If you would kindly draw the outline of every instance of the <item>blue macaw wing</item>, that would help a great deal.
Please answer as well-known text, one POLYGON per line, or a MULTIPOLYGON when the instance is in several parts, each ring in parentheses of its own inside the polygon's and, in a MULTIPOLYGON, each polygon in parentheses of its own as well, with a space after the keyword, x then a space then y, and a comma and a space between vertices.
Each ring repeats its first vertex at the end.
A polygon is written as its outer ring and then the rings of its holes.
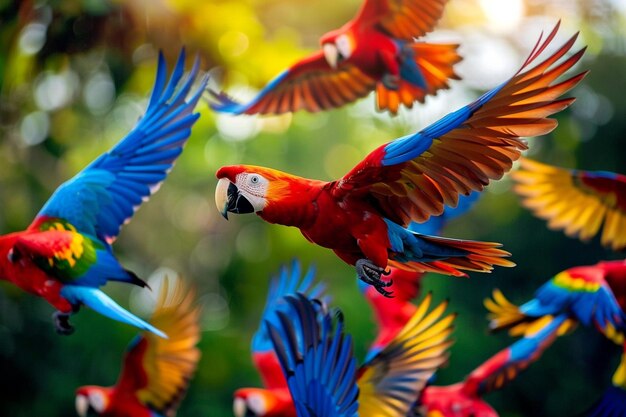
POLYGON ((621 337, 623 342, 623 335, 625 328, 624 313, 620 307, 612 291, 604 280, 592 280, 583 275, 579 276, 566 271, 558 274, 551 280, 539 289, 534 300, 521 306, 520 311, 525 314, 535 316, 552 315, 567 312, 574 318, 586 326, 595 325, 608 337, 614 340, 621 337))
POLYGON ((143 201, 156 191, 169 172, 190 135, 191 128, 200 115, 192 111, 204 91, 207 81, 205 76, 190 99, 186 99, 198 74, 199 62, 197 57, 189 75, 183 80, 185 53, 183 49, 169 81, 166 86, 167 71, 164 58, 160 53, 156 80, 149 103, 144 115, 130 133, 108 152, 102 155, 74 177, 60 186, 40 211, 32 227, 36 227, 37 219, 44 217, 61 218, 71 223, 79 232, 94 236, 110 244, 115 240, 123 224, 129 220, 143 201))
POLYGON ((284 297, 289 306, 288 312, 278 312, 279 324, 266 323, 274 348, 282 366, 297 413, 298 417, 356 417, 358 413, 358 388, 356 382, 356 366, 351 336, 344 333, 343 318, 338 313, 338 319, 334 327, 332 314, 299 293, 297 296, 284 297))
POLYGON ((626 417, 626 390, 623 388, 615 386, 609 386, 604 392, 601 398, 588 410, 582 415, 589 417, 626 417))
POLYGON ((290 271, 285 265, 281 268, 278 276, 274 277, 271 281, 259 327, 253 337, 251 349, 253 353, 270 352, 273 348, 266 326, 262 323, 266 321, 278 326, 278 320, 277 311, 286 309, 287 305, 282 298, 287 295, 294 295, 299 292, 312 299, 319 299, 327 302, 329 298, 324 296, 326 286, 322 283, 314 283, 315 273, 315 269, 312 265, 302 277, 301 266, 299 260, 293 260, 290 271))
POLYGON ((414 232, 427 235, 439 235, 450 220, 461 216, 471 209, 478 200, 481 194, 477 192, 473 192, 468 195, 459 195, 457 207, 445 206, 442 215, 432 216, 424 223, 411 222, 408 227, 408 229, 414 232))

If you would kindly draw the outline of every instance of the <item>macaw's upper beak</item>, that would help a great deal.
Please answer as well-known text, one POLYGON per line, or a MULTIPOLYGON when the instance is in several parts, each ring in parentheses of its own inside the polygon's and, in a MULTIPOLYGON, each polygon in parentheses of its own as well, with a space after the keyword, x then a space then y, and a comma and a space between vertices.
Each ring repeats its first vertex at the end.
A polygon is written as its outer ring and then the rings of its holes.
POLYGON ((224 218, 228 220, 228 212, 240 214, 253 213, 254 209, 252 205, 240 192, 236 185, 226 178, 221 178, 218 182, 216 189, 215 198, 216 204, 218 209, 224 218))
POLYGON ((325 43, 322 48, 323 50, 324 56, 327 62, 332 69, 336 69, 341 57, 335 44, 333 43, 325 43))
POLYGON ((89 406, 88 399, 84 396, 80 394, 78 394, 75 399, 75 406, 77 413, 80 417, 87 417, 88 413, 89 406))

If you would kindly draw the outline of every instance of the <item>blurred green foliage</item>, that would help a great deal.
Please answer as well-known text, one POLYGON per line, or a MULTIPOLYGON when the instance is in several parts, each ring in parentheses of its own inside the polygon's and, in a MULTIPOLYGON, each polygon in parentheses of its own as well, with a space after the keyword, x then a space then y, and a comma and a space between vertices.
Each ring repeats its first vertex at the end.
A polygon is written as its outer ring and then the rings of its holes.
MULTIPOLYGON (((529 139, 533 158, 563 166, 626 172, 626 60, 625 9, 620 0, 558 1, 527 0, 519 18, 504 14, 512 25, 503 28, 488 9, 493 1, 451 0, 435 39, 460 42, 465 60, 458 68, 465 80, 452 83, 452 90, 394 119, 374 113, 372 98, 323 114, 298 114, 267 118, 215 116, 201 103, 202 116, 183 155, 162 188, 123 231, 114 247, 123 264, 144 278, 177 272, 197 285, 204 306, 202 360, 179 416, 231 416, 231 394, 237 387, 260 384, 250 360, 249 341, 257 325, 270 275, 294 256, 317 266, 319 277, 329 282, 335 304, 344 310, 349 331, 354 334, 357 355, 361 358, 375 330, 356 286, 354 272, 330 252, 307 243, 297 230, 269 225, 252 216, 232 216, 230 223, 223 220, 213 205, 214 173, 219 166, 241 162, 269 166, 309 177, 329 179, 343 174, 375 146, 417 129, 459 106, 514 72, 542 29, 549 30, 558 18, 563 18, 563 37, 579 29, 590 50, 580 67, 593 71, 574 93, 580 100, 558 117, 561 127, 547 137, 529 139), (489 73, 503 66, 508 73, 489 73)), ((23 229, 57 186, 122 137, 141 115, 154 78, 157 50, 162 49, 171 63, 182 45, 202 56, 205 67, 242 97, 261 86, 289 64, 317 46, 317 37, 352 18, 361 1, 301 0, 173 0, 145 1, 57 0, 0 1, 0 179, 0 233, 23 229)), ((473 211, 447 228, 446 236, 503 242, 519 266, 513 269, 498 269, 490 276, 475 274, 469 280, 435 276, 424 279, 425 290, 433 290, 436 299, 448 298, 459 315, 450 364, 437 375, 437 384, 455 383, 483 361, 513 341, 506 336, 487 335, 482 300, 497 286, 515 302, 527 300, 538 286, 563 268, 624 256, 603 250, 595 240, 587 245, 546 229, 545 224, 521 209, 506 179, 492 185, 473 211)), ((136 331, 86 310, 73 319, 78 331, 69 338, 55 335, 50 318, 53 309, 44 301, 5 283, 0 284, 0 416, 72 416, 74 389, 84 384, 114 384, 125 346, 136 331)), ((585 409, 609 383, 620 350, 589 329, 582 329, 561 340, 515 382, 487 398, 503 416, 568 416, 585 409)), ((105 291, 144 316, 142 291, 112 283, 105 291)))

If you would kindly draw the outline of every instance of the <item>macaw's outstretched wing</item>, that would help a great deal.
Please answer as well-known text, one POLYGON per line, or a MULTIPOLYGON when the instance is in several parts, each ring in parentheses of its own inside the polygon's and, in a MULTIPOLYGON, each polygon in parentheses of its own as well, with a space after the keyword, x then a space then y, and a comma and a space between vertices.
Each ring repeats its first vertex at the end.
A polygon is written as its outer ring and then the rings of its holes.
POLYGON ((331 68, 322 52, 318 51, 298 62, 275 78, 262 89, 255 98, 245 104, 236 102, 226 94, 212 92, 216 102, 210 104, 212 109, 219 112, 238 114, 280 114, 304 109, 310 112, 316 112, 345 105, 369 94, 375 87, 376 81, 351 64, 342 64, 336 69, 331 68))
POLYGON ((139 401, 156 412, 164 416, 171 416, 185 394, 200 357, 200 351, 195 347, 200 338, 200 309, 195 303, 195 293, 187 288, 180 277, 173 288, 168 288, 166 280, 150 323, 162 330, 168 335, 167 339, 160 338, 148 333, 142 333, 131 343, 125 356, 123 368, 115 389, 136 396, 139 401))
POLYGON ((442 303, 429 312, 433 296, 429 294, 419 305, 416 312, 406 324, 402 331, 377 355, 360 369, 358 382, 359 390, 359 414, 363 416, 407 416, 429 379, 441 365, 447 361, 449 348, 453 342, 449 338, 453 330, 454 313, 443 317, 447 303, 442 303))
POLYGON ((358 397, 359 393, 356 382, 356 363, 353 353, 353 346, 351 336, 344 333, 343 317, 337 312, 338 318, 333 326, 333 316, 320 304, 316 304, 302 295, 284 297, 290 306, 288 313, 279 312, 279 326, 266 322, 271 339, 287 380, 288 385, 297 413, 298 417, 355 417, 359 415, 358 397))
POLYGON ((570 320, 568 314, 562 314, 555 317, 551 316, 545 316, 537 320, 521 339, 510 346, 502 350, 473 371, 465 380, 463 390, 466 395, 479 398, 494 390, 500 389, 506 384, 517 377, 519 373, 527 368, 532 363, 538 360, 544 352, 562 332, 563 326, 570 320))
POLYGON ((291 270, 283 265, 278 276, 274 277, 271 281, 264 309, 259 326, 252 340, 252 350, 253 360, 266 388, 271 389, 286 388, 287 384, 282 373, 280 365, 274 351, 266 326, 263 322, 268 322, 275 325, 279 325, 278 311, 286 311, 288 306, 283 297, 287 295, 295 295, 299 292, 312 299, 324 299, 325 285, 321 283, 314 283, 315 267, 310 267, 303 276, 301 270, 300 261, 294 260, 291 266, 291 270))
POLYGON ((190 135, 191 128, 200 115, 192 112, 205 87, 208 79, 204 78, 189 100, 186 99, 198 74, 199 62, 197 57, 190 74, 182 81, 185 59, 184 49, 180 55, 177 64, 166 86, 167 74, 164 57, 160 54, 155 85, 145 113, 130 133, 108 152, 102 155, 74 177, 60 186, 41 210, 31 227, 37 229, 42 218, 60 218, 74 225, 79 232, 98 237, 104 242, 112 243, 118 235, 122 225, 129 220, 143 201, 156 191, 169 172, 190 135))
POLYGON ((549 47, 558 29, 558 24, 544 42, 542 38, 516 75, 470 104, 446 116, 420 132, 396 140, 380 147, 371 153, 348 174, 335 183, 334 194, 338 199, 365 196, 376 202, 382 215, 397 223, 406 226, 412 221, 424 222, 432 215, 441 214, 445 205, 456 207, 459 195, 481 190, 493 179, 500 179, 527 146, 520 137, 546 134, 556 127, 557 121, 546 117, 567 107, 573 102, 573 98, 557 99, 561 95, 575 86, 587 73, 582 73, 556 84, 552 83, 576 63, 584 53, 584 48, 561 63, 557 63, 572 47, 576 39, 575 35, 543 62, 531 67, 541 53, 549 47))
POLYGON ((365 25, 374 23, 394 38, 403 39, 411 41, 415 38, 420 37, 433 30, 437 22, 441 18, 447 0, 366 0, 355 18, 356 24, 365 25))
POLYGON ((537 216, 548 221, 548 228, 562 230, 570 237, 578 237, 583 241, 588 240, 597 234, 604 222, 601 239, 602 245, 618 250, 626 248, 626 176, 613 173, 564 169, 521 158, 521 169, 511 174, 517 185, 513 188, 523 199, 523 205, 528 208, 537 216))
POLYGON ((624 343, 625 331, 625 317, 613 293, 601 276, 602 272, 599 268, 588 267, 579 268, 562 272, 542 286, 537 292, 534 299, 518 307, 509 302, 498 290, 494 291, 493 300, 489 299, 485 300, 485 305, 490 312, 490 329, 495 330, 508 329, 513 336, 526 335, 535 331, 542 318, 565 314, 571 319, 563 323, 558 334, 562 334, 579 322, 586 326, 593 325, 608 338, 619 344, 624 343))

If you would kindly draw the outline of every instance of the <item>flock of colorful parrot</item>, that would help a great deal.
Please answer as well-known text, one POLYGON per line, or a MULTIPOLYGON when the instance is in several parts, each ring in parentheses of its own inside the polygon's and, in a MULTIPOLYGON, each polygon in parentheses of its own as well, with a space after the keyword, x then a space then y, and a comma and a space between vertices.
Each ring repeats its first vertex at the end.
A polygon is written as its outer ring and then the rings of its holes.
MULTIPOLYGON (((342 178, 330 182, 304 178, 272 169, 252 165, 224 166, 217 171, 216 204, 222 215, 253 213, 270 223, 297 227, 308 241, 331 250, 344 262, 355 267, 361 291, 373 310, 378 332, 360 368, 353 353, 353 341, 345 329, 343 313, 333 307, 325 284, 317 282, 312 268, 303 275, 297 260, 271 281, 260 325, 252 340, 252 357, 265 387, 237 389, 233 406, 236 417, 372 416, 491 417, 498 414, 481 396, 504 385, 541 356, 554 340, 581 325, 592 325, 610 340, 624 347, 624 354, 609 389, 587 416, 626 416, 626 261, 608 261, 561 271, 537 291, 534 298, 518 307, 497 290, 485 304, 490 312, 491 330, 507 329, 520 339, 476 368, 463 382, 449 386, 433 386, 432 376, 448 360, 455 314, 446 314, 447 302, 434 306, 430 293, 415 305, 422 275, 429 272, 465 277, 465 271, 490 272, 494 266, 514 267, 500 244, 440 237, 445 222, 468 211, 486 185, 503 177, 529 146, 522 138, 545 135, 558 126, 549 116, 568 107, 575 99, 560 97, 584 79, 586 72, 560 79, 584 55, 584 49, 572 53, 577 34, 555 48, 558 25, 545 37, 541 37, 516 74, 477 99, 418 132, 394 140, 375 149, 342 178), (541 61, 546 49, 554 51, 541 61)), ((150 324, 125 310, 99 289, 110 280, 146 286, 145 282, 117 262, 111 245, 143 201, 159 188, 181 153, 200 114, 193 110, 207 88, 207 77, 199 77, 199 59, 186 76, 184 49, 168 81, 165 60, 159 55, 156 79, 146 112, 126 138, 60 187, 25 230, 0 237, 0 277, 47 300, 56 310, 53 316, 56 330, 63 335, 74 331, 68 319, 83 305, 113 319, 138 327, 143 332, 129 345, 118 382, 113 387, 85 386, 76 391, 76 410, 80 417, 173 417, 199 362, 200 312, 194 291, 181 281, 163 286, 150 324)), ((249 103, 239 104, 222 92, 211 91, 211 107, 216 111, 238 114, 284 113, 303 109, 314 112, 341 106, 375 91, 377 108, 395 114, 401 105, 409 107, 458 79, 452 66, 460 60, 456 45, 435 45, 415 41, 433 29, 443 12, 446 0, 366 0, 354 20, 321 38, 321 50, 297 63, 274 79, 249 103)), ((548 226, 587 241, 602 229, 601 243, 615 250, 626 248, 626 177, 615 173, 568 170, 521 158, 520 169, 511 174, 524 206, 549 222, 548 226)))

